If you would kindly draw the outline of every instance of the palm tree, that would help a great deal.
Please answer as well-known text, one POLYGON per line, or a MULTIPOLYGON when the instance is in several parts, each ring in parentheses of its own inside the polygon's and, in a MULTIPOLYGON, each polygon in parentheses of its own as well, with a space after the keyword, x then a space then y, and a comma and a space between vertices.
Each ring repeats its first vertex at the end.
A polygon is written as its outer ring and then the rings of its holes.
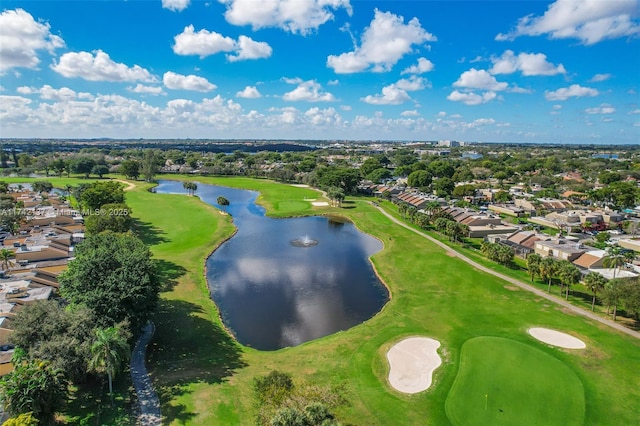
POLYGON ((96 338, 91 347, 92 358, 90 358, 89 367, 93 372, 102 373, 106 372, 108 376, 109 394, 113 403, 112 382, 114 376, 115 376, 130 353, 130 349, 122 330, 118 327, 111 327, 104 329, 100 328, 96 329, 96 338))
POLYGON ((593 293, 592 306, 592 311, 594 311, 596 296, 596 294, 604 289, 607 282, 606 278, 604 278, 601 274, 597 273, 589 273, 584 280, 584 285, 593 293))
POLYGON ((565 300, 568 300, 568 296, 571 285, 578 283, 580 280, 581 274, 579 269, 569 261, 562 261, 558 271, 562 285, 566 287, 565 300))
POLYGON ((10 267, 12 262, 11 259, 16 256, 15 255, 13 251, 5 248, 4 248, 0 250, 0 262, 2 262, 3 270, 8 271, 10 267))
POLYGON ((531 281, 533 282, 536 275, 539 275, 540 264, 543 258, 537 253, 533 253, 526 257, 528 271, 531 277, 531 281))
POLYGON ((553 276, 557 273, 557 261, 552 257, 546 257, 541 260, 540 265, 539 271, 540 277, 544 280, 548 280, 548 291, 549 293, 553 276))
POLYGON ((606 268, 613 268, 613 279, 615 279, 617 270, 626 263, 625 255, 621 251, 619 247, 615 246, 610 246, 607 250, 607 254, 603 260, 603 266, 606 268))

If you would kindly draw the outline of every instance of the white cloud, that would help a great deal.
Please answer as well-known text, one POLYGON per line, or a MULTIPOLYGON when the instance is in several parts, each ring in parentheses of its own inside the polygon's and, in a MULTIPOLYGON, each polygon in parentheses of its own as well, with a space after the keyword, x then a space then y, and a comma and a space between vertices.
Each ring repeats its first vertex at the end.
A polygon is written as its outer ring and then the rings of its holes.
POLYGON ((109 55, 101 50, 98 50, 93 53, 87 52, 69 52, 61 56, 58 63, 54 63, 51 67, 54 71, 68 78, 78 77, 90 81, 133 82, 137 81, 148 82, 155 82, 158 80, 150 74, 147 70, 137 65, 130 67, 124 64, 114 62, 109 55))
POLYGON ((404 55, 411 52, 414 44, 420 45, 428 41, 435 41, 436 37, 424 30, 417 18, 413 18, 405 25, 403 17, 387 12, 382 12, 376 9, 374 18, 363 33, 360 46, 355 46, 355 50, 338 55, 330 55, 327 59, 327 66, 333 69, 337 73, 354 73, 364 71, 370 68, 375 72, 389 71, 404 55))
POLYGON ((553 110, 558 110, 562 109, 562 105, 558 104, 556 104, 552 106, 553 110))
POLYGON ((0 75, 13 68, 36 68, 40 62, 38 55, 38 50, 48 50, 50 54, 57 48, 63 47, 65 43, 59 36, 51 34, 49 24, 35 21, 31 14, 21 9, 3 11, 0 15, 0 75))
POLYGON ((640 114, 640 109, 636 109, 631 111, 627 114, 640 114))
POLYGON ((41 99, 47 100, 51 100, 59 102, 66 102, 77 99, 93 99, 93 95, 84 92, 78 93, 67 87, 63 87, 59 89, 56 89, 49 85, 45 85, 38 89, 33 87, 23 86, 16 88, 17 92, 24 95, 39 94, 41 99))
POLYGON ((163 77, 163 84, 168 88, 174 90, 184 90, 206 92, 214 90, 216 86, 203 77, 192 75, 187 76, 171 72, 166 72, 163 77))
POLYGON ((420 116, 420 113, 416 110, 407 110, 405 111, 404 111, 399 115, 404 116, 420 116))
POLYGON ((184 28, 183 32, 174 37, 173 52, 179 55, 197 55, 201 58, 221 52, 230 52, 236 50, 236 43, 232 38, 223 36, 218 33, 209 31, 205 29, 195 32, 193 24, 184 28))
POLYGON ((341 110, 346 111, 351 111, 352 109, 353 108, 349 105, 341 105, 340 108, 341 110))
POLYGON ((605 74, 596 74, 588 81, 591 82, 600 82, 608 80, 612 77, 612 75, 608 73, 603 73, 605 74))
POLYGON ((295 89, 283 95, 283 100, 288 101, 326 102, 336 101, 334 95, 328 92, 323 92, 321 85, 314 80, 305 81, 301 81, 298 79, 290 79, 286 82, 299 85, 295 89))
POLYGON ((530 53, 521 53, 515 56, 513 51, 507 50, 498 58, 492 58, 493 67, 488 71, 492 74, 510 74, 520 70, 524 76, 529 76, 565 74, 566 70, 562 64, 556 66, 546 60, 546 55, 541 53, 534 54, 530 53))
POLYGON ((327 84, 331 86, 334 86, 339 84, 339 80, 335 79, 333 80, 329 80, 327 84))
POLYGON ((162 7, 173 11, 181 11, 185 9, 189 6, 190 2, 190 0, 162 0, 162 7))
POLYGON ((477 105, 489 102, 497 97, 496 93, 492 91, 486 92, 481 95, 477 94, 474 92, 461 92, 455 89, 451 94, 447 96, 448 100, 456 102, 462 102, 467 105, 477 105))
POLYGON ((161 86, 148 86, 140 84, 137 84, 136 86, 132 88, 128 88, 128 90, 135 93, 155 95, 165 94, 161 86))
POLYGON ((227 7, 225 14, 226 21, 237 26, 251 25, 254 30, 267 27, 276 27, 292 33, 298 33, 304 35, 308 34, 317 29, 323 24, 334 17, 332 10, 345 9, 350 16, 352 12, 349 0, 267 0, 263 1, 247 0, 218 0, 227 7))
POLYGON ((198 55, 201 59, 214 54, 222 52, 234 52, 234 54, 228 54, 227 59, 232 62, 243 60, 266 58, 270 57, 272 53, 272 49, 268 43, 264 42, 257 42, 249 37, 242 35, 236 40, 218 33, 204 29, 196 32, 192 24, 184 28, 183 32, 174 37, 173 52, 179 55, 198 55))
POLYGON ((550 101, 562 101, 566 100, 571 97, 597 96, 600 93, 595 89, 581 86, 577 84, 574 84, 566 88, 561 88, 555 91, 545 91, 545 98, 550 101))
POLYGON ((472 67, 470 70, 463 72, 457 81, 453 83, 453 87, 459 87, 471 89, 478 89, 492 91, 501 91, 508 88, 508 83, 502 82, 498 82, 495 77, 494 77, 485 70, 478 70, 472 67))
POLYGON ((243 98, 252 99, 259 98, 262 96, 258 90, 255 86, 246 86, 243 90, 236 93, 236 97, 243 98))
POLYGON ((477 119, 470 123, 467 123, 467 127, 472 128, 489 125, 495 124, 497 122, 492 118, 479 118, 481 119, 477 119))
POLYGON ((243 60, 266 58, 270 57, 272 53, 272 49, 268 43, 264 42, 257 42, 246 36, 242 35, 238 38, 236 55, 227 55, 227 59, 232 62, 243 60))
POLYGON ((399 105, 411 99, 407 92, 420 90, 425 88, 425 81, 423 78, 414 76, 408 79, 402 79, 390 85, 383 87, 381 95, 371 95, 361 98, 363 102, 375 105, 399 105))
POLYGON ((407 68, 400 73, 402 74, 420 74, 432 71, 434 68, 434 64, 426 58, 422 57, 418 59, 418 63, 407 68))
POLYGON ((597 107, 592 108, 588 108, 584 111, 588 114, 611 114, 615 113, 616 109, 612 106, 608 104, 604 103, 597 107))
POLYGON ((638 35, 640 31, 640 25, 632 20, 638 13, 640 0, 605 1, 601 0, 558 0, 550 5, 543 16, 528 15, 519 20, 515 29, 507 34, 498 34, 495 40, 512 40, 521 35, 536 36, 548 34, 550 38, 557 39, 571 38, 578 39, 585 45, 592 45, 603 40, 638 35))

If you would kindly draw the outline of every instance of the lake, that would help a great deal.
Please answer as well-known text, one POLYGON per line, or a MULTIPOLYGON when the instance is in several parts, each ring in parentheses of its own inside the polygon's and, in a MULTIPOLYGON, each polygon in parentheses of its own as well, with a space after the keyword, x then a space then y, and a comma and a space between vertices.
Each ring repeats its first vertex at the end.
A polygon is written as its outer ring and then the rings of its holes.
MULTIPOLYGON (((261 350, 274 350, 299 344, 348 329, 374 316, 388 300, 388 291, 376 276, 368 258, 382 249, 382 242, 359 231, 353 224, 342 219, 317 216, 296 218, 277 219, 266 217, 264 209, 254 203, 258 192, 209 185, 198 183, 197 195, 205 202, 230 213, 238 232, 214 252, 206 261, 208 284, 212 298, 220 310, 223 321, 240 343, 261 350), (230 201, 229 206, 218 206, 216 200, 220 195, 230 201), (299 243, 304 238, 312 241, 311 245, 299 243)), ((181 182, 161 181, 155 189, 157 193, 185 193, 181 182)))

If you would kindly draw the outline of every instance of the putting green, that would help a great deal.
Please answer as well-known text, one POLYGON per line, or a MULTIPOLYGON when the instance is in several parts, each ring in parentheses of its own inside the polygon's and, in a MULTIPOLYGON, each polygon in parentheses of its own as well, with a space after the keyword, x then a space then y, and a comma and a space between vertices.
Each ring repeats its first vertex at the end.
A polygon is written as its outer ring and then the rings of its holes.
POLYGON ((468 340, 462 346, 459 371, 445 403, 446 414, 454 425, 547 425, 580 425, 584 423, 585 411, 584 390, 582 384, 574 372, 566 365, 549 354, 525 344, 504 338, 483 336, 468 340))

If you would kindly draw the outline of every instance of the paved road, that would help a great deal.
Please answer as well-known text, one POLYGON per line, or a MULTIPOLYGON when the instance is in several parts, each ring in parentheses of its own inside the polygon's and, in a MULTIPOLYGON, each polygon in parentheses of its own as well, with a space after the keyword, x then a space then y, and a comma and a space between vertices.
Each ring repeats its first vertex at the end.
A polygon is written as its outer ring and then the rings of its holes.
POLYGON ((409 226, 395 218, 380 207, 376 206, 380 212, 399 225, 427 239, 448 251, 453 253, 460 259, 477 269, 497 277, 517 286, 522 289, 532 292, 538 296, 557 304, 578 314, 584 316, 634 337, 640 339, 640 333, 611 320, 599 316, 592 312, 576 306, 564 300, 555 297, 526 283, 490 269, 474 261, 442 242, 428 235, 409 226))
POLYGON ((145 366, 146 349, 149 342, 155 331, 155 325, 150 321, 144 329, 142 334, 136 344, 132 354, 130 366, 132 380, 138 397, 139 409, 138 425, 147 426, 151 426, 162 425, 162 421, 159 400, 145 366))

